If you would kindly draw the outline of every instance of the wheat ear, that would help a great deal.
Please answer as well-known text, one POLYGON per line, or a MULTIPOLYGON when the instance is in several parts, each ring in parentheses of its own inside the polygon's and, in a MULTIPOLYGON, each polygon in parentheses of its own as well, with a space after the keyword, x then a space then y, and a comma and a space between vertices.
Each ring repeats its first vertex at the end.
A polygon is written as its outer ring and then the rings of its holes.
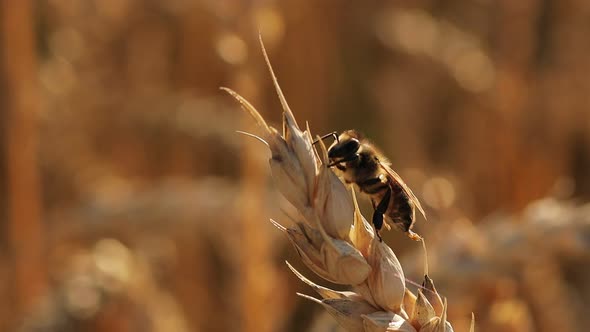
MULTIPOLYGON (((363 331, 446 332, 454 330, 447 320, 447 302, 440 297, 426 271, 423 286, 419 288, 417 296, 408 289, 401 265, 391 248, 376 238, 372 227, 359 211, 354 191, 349 191, 328 166, 327 152, 322 140, 318 141, 319 149, 315 150, 309 128, 303 131, 299 128, 280 88, 260 37, 262 51, 283 109, 283 130, 282 134, 268 124, 250 103, 231 89, 221 87, 238 101, 244 110, 252 116, 263 132, 258 138, 266 143, 271 152, 270 167, 275 185, 284 196, 299 212, 292 227, 285 227, 273 220, 270 221, 286 235, 307 267, 324 279, 334 283, 351 286, 352 291, 335 291, 315 284, 289 265, 295 275, 317 292, 321 298, 297 294, 321 305, 348 331, 363 331)), ((471 331, 475 331, 472 323, 471 331)))

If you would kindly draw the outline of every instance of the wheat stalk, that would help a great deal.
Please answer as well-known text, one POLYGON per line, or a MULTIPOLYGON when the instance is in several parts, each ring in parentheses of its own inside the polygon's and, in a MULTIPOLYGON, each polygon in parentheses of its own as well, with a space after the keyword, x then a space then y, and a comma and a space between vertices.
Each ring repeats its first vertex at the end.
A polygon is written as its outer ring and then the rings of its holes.
POLYGON ((391 248, 377 239, 371 225, 360 213, 353 190, 349 191, 328 166, 327 152, 322 140, 318 140, 319 149, 315 150, 309 127, 302 131, 297 124, 276 79, 261 38, 262 51, 283 109, 283 132, 279 133, 275 128, 271 127, 250 103, 231 89, 221 88, 239 101, 243 109, 252 116, 263 131, 260 137, 250 134, 265 143, 273 154, 269 161, 273 179, 278 189, 299 213, 292 227, 286 227, 271 219, 271 223, 285 233, 307 267, 322 278, 336 284, 349 285, 353 291, 335 291, 313 283, 287 263, 296 276, 315 290, 321 298, 316 298, 302 294, 297 294, 321 305, 348 331, 385 331, 424 332, 431 331, 442 332, 453 331, 451 324, 447 321, 447 302, 440 297, 426 271, 423 285, 416 296, 408 289, 401 265, 391 248))

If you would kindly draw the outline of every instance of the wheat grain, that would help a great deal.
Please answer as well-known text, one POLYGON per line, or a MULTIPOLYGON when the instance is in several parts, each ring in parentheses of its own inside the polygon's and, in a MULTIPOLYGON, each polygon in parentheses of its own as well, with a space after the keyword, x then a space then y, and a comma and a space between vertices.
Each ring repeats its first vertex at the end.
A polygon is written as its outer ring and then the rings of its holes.
POLYGON ((278 83, 261 40, 262 51, 283 109, 283 133, 268 125, 264 119, 249 102, 235 92, 227 88, 222 88, 240 102, 242 108, 252 116, 263 132, 258 138, 266 143, 272 155, 269 161, 273 179, 276 186, 285 197, 299 212, 292 227, 286 227, 273 220, 273 224, 286 234, 307 267, 324 279, 337 284, 350 285, 353 291, 339 292, 317 285, 309 280, 287 263, 296 276, 311 287, 320 295, 320 299, 301 294, 297 294, 321 305, 348 331, 385 331, 424 332, 429 331, 442 332, 453 331, 451 324, 447 321, 447 303, 441 299, 425 270, 424 286, 416 296, 408 289, 401 265, 392 249, 376 238, 372 227, 359 211, 354 191, 349 191, 328 166, 327 152, 322 140, 318 141, 319 150, 314 149, 312 136, 309 129, 301 130, 297 124, 278 83))

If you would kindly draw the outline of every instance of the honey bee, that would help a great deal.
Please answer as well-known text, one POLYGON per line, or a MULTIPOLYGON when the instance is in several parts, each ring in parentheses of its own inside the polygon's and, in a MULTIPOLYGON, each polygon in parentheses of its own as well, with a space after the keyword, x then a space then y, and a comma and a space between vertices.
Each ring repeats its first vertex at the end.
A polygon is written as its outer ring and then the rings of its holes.
POLYGON ((347 130, 340 134, 331 133, 319 138, 323 139, 334 136, 335 142, 328 148, 329 167, 336 167, 340 172, 340 177, 347 183, 354 183, 362 193, 368 195, 371 200, 374 210, 372 220, 377 236, 381 240, 380 231, 384 223, 389 230, 391 224, 408 235, 412 240, 421 240, 420 236, 411 230, 415 221, 415 209, 417 208, 426 219, 425 213, 419 201, 410 189, 396 172, 391 169, 389 161, 383 156, 381 152, 359 133, 354 130, 347 130))

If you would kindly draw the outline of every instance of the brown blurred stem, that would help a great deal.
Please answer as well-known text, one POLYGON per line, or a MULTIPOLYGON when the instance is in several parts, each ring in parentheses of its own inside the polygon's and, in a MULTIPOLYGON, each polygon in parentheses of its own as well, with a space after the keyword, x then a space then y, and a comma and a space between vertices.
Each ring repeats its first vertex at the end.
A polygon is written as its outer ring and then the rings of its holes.
POLYGON ((43 250, 39 174, 37 158, 37 130, 35 118, 40 106, 37 88, 37 70, 32 2, 28 0, 1 0, 0 14, 1 44, 1 67, 2 83, 6 87, 1 105, 3 112, 3 136, 7 176, 8 210, 8 229, 6 233, 8 237, 13 261, 15 286, 14 293, 16 308, 21 314, 30 310, 40 295, 44 292, 46 284, 45 271, 42 256, 43 250))

